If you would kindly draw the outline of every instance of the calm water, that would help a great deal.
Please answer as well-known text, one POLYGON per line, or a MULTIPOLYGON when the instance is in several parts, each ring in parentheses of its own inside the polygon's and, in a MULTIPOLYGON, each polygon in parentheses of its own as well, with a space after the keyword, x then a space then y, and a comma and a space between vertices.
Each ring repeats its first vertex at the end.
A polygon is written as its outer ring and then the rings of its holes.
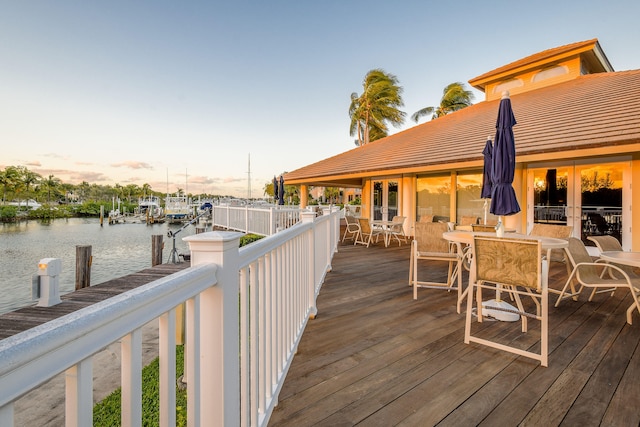
MULTIPOLYGON (((172 247, 172 239, 166 236, 169 230, 176 231, 181 228, 182 224, 121 224, 100 226, 98 219, 59 219, 49 222, 31 221, 14 224, 0 224, 0 314, 9 311, 36 303, 31 300, 31 290, 32 276, 37 273, 37 264, 41 258, 60 258, 62 263, 62 273, 60 277, 60 293, 64 294, 73 291, 75 287, 75 267, 76 245, 91 245, 93 260, 91 270, 91 285, 96 284, 142 270, 151 266, 151 235, 162 234, 164 239, 163 262, 167 263, 172 247)), ((190 225, 177 234, 175 241, 178 253, 188 252, 187 244, 181 239, 195 233, 195 225, 190 225)))

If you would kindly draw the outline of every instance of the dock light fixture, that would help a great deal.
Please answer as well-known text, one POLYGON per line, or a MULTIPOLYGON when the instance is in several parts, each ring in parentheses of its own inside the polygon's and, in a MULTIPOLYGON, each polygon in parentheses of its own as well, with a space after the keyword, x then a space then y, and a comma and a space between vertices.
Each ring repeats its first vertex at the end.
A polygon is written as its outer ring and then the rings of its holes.
POLYGON ((33 290, 33 294, 39 298, 37 306, 42 307, 48 307, 59 304, 61 301, 59 293, 59 276, 61 272, 61 260, 56 258, 44 258, 39 261, 38 266, 38 273, 34 277, 33 290))

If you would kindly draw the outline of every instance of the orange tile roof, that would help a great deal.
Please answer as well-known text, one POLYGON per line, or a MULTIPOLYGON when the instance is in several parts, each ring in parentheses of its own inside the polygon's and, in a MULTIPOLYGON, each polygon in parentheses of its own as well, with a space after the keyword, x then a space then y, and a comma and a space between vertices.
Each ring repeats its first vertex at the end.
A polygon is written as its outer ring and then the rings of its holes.
MULTIPOLYGON (((640 143, 640 70, 600 73, 581 76, 574 80, 511 96, 513 110, 518 123, 514 128, 517 157, 532 154, 640 143)), ((446 116, 413 127, 398 133, 287 173, 284 179, 293 184, 328 185, 332 183, 344 186, 359 185, 361 178, 392 173, 426 171, 440 165, 478 161, 482 159, 481 153, 488 135, 494 136, 499 100, 481 102, 446 116)))
MULTIPOLYGON (((530 66, 539 68, 539 64, 550 61, 550 60, 568 55, 573 55, 595 50, 599 46, 597 38, 585 41, 578 42, 546 50, 526 57, 500 67, 469 80, 469 84, 475 87, 482 87, 478 83, 496 76, 524 67, 530 66)), ((607 65, 609 64, 605 57, 607 65)))

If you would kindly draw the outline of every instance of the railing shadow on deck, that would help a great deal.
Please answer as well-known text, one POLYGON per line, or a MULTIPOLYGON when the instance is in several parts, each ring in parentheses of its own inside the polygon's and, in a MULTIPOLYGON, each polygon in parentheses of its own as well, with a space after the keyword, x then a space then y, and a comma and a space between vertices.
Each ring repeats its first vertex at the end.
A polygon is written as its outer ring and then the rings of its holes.
POLYGON ((268 421, 308 320, 316 314, 316 299, 338 245, 341 213, 334 206, 317 218, 314 212, 300 212, 300 222, 276 234, 239 249, 240 232, 218 231, 185 237, 191 251, 191 267, 179 272, 0 341, 0 426, 14 426, 14 402, 21 396, 64 371, 66 379, 66 426, 92 425, 93 398, 92 356, 110 344, 121 341, 122 425, 141 425, 142 326, 157 318, 159 323, 160 386, 160 425, 171 426, 176 424, 175 399, 176 382, 175 377, 177 306, 185 305, 185 367, 188 399, 187 416, 190 425, 266 425, 268 421))

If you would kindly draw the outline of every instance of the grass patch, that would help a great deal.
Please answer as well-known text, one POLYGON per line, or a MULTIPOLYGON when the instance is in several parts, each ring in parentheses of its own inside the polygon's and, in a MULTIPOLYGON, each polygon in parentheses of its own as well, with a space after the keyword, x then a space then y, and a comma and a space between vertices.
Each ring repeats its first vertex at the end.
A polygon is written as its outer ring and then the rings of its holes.
MULTIPOLYGON (((159 358, 155 358, 151 363, 143 368, 142 373, 142 426, 159 426, 159 358)), ((121 389, 120 387, 103 400, 95 405, 93 411, 93 425, 108 427, 121 426, 121 389)), ((176 390, 176 426, 186 426, 187 395, 185 390, 176 390)), ((184 346, 180 345, 176 347, 176 371, 177 377, 182 376, 184 371, 184 346)))

